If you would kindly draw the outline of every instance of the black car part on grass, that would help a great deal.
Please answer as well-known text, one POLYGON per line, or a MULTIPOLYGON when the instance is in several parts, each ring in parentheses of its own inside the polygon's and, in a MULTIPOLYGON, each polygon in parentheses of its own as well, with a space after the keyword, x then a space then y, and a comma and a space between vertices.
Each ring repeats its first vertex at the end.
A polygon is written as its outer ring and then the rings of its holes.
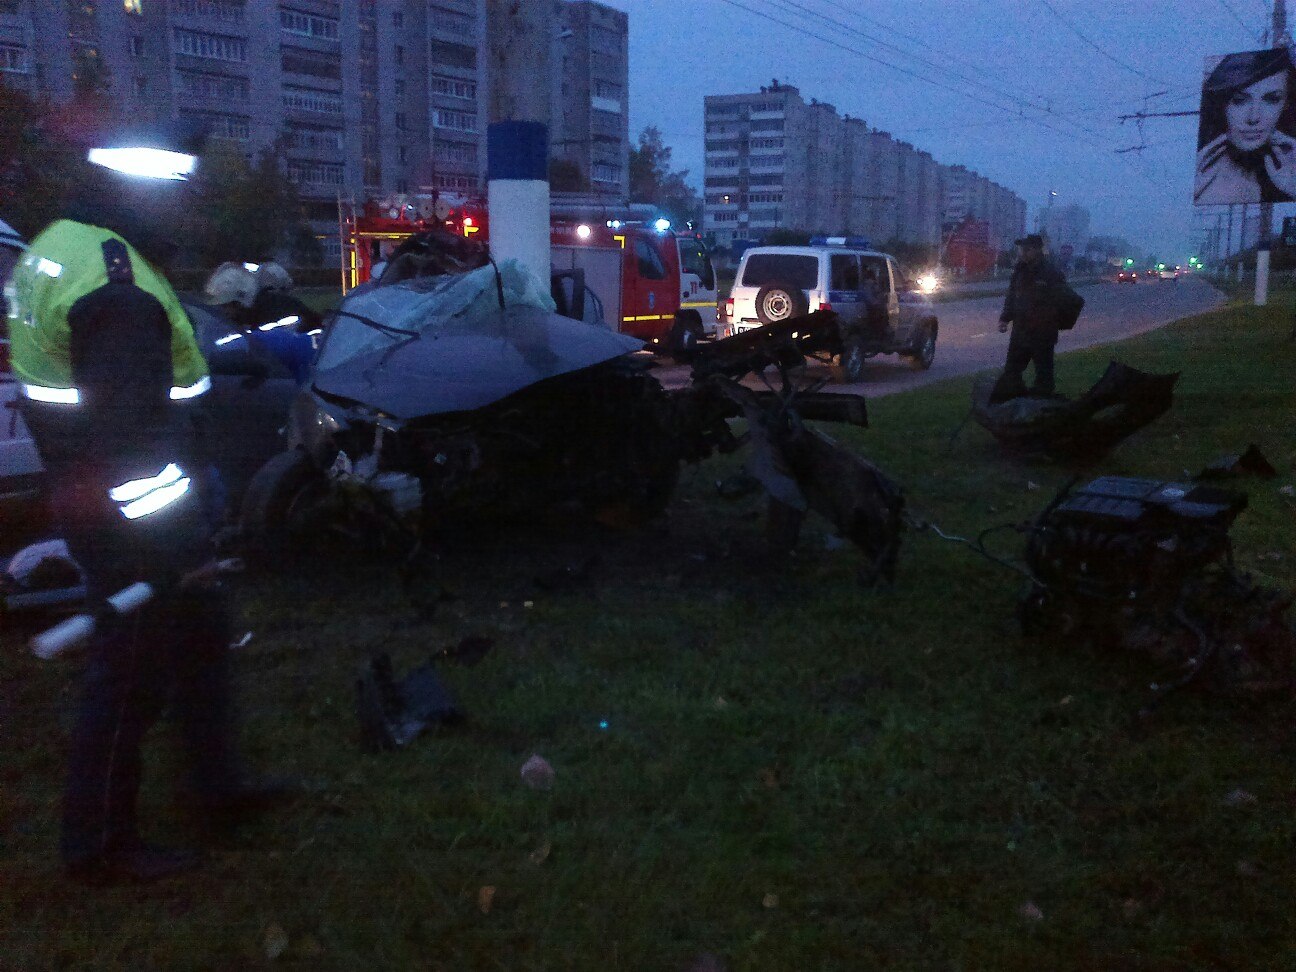
POLYGON ((1156 374, 1142 371, 1112 360, 1099 382, 1075 400, 1021 396, 996 404, 990 404, 997 379, 992 375, 983 376, 975 381, 972 394, 972 418, 1012 452, 1043 454, 1055 459, 1088 461, 1100 457, 1128 436, 1158 418, 1171 407, 1178 373, 1156 374))
POLYGON ((1227 455, 1217 459, 1204 468, 1195 478, 1201 480, 1225 478, 1241 475, 1254 475, 1267 479, 1276 477, 1278 472, 1253 442, 1243 453, 1227 455))
POLYGON ((430 662, 412 670, 397 683, 390 657, 385 653, 378 653, 371 658, 356 680, 356 709, 363 747, 372 752, 388 751, 404 747, 420 735, 438 725, 454 725, 462 722, 465 716, 456 699, 440 677, 434 665, 430 662))
POLYGON ((1029 527, 1025 563, 1033 578, 1019 604, 1019 618, 1025 633, 1058 635, 1149 655, 1172 672, 1152 687, 1157 698, 1197 678, 1212 691, 1228 694, 1292 693, 1296 683, 1296 634, 1285 616, 1293 596, 1258 585, 1234 569, 1229 528, 1248 502, 1245 494, 1204 485, 1105 476, 1076 489, 1064 488, 1029 527))

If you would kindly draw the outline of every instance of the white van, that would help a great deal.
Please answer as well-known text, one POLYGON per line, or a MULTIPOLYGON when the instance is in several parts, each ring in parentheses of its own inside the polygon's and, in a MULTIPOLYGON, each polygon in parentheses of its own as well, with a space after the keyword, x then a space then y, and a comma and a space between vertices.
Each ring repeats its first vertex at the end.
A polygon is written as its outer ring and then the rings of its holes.
POLYGON ((809 246, 768 246, 749 249, 743 255, 730 296, 720 304, 717 337, 721 339, 754 328, 777 323, 820 310, 831 310, 836 314, 840 362, 845 380, 860 381, 866 359, 878 354, 893 353, 908 357, 916 368, 929 369, 934 358, 939 325, 930 299, 909 281, 892 256, 869 249, 867 241, 846 237, 814 239, 809 246))

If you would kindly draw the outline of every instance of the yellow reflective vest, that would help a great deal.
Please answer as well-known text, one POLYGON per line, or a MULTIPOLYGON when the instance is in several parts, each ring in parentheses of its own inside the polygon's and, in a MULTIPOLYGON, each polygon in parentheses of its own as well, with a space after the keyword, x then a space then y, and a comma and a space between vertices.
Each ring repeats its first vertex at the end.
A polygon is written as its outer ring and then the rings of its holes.
POLYGON ((199 396, 211 386, 207 366, 197 344, 191 322, 168 282, 117 234, 103 228, 69 220, 57 221, 36 237, 18 263, 5 289, 11 365, 29 399, 73 405, 79 401, 70 359, 69 311, 79 300, 110 282, 102 244, 112 239, 121 243, 129 254, 134 284, 160 301, 171 324, 172 383, 171 398, 178 401, 199 396))

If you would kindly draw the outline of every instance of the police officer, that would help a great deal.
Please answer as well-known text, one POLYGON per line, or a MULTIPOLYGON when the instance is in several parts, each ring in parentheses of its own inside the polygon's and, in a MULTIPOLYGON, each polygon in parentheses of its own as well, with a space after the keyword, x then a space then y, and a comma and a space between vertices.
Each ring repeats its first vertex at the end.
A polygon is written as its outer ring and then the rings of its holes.
POLYGON ((160 592, 154 603, 130 616, 104 618, 90 647, 79 714, 72 738, 63 812, 61 850, 68 876, 93 883, 157 880, 196 865, 194 854, 146 846, 137 830, 136 803, 141 777, 141 741, 170 699, 189 762, 189 793, 208 824, 225 825, 263 807, 280 792, 248 784, 238 769, 232 736, 228 657, 229 633, 219 581, 210 570, 210 529, 200 501, 202 460, 192 413, 211 383, 189 320, 167 282, 151 261, 166 259, 186 179, 196 165, 194 155, 166 149, 154 138, 91 151, 70 213, 35 238, 13 273, 8 323, 13 371, 21 386, 23 411, 47 470, 51 505, 73 555, 85 572, 91 605, 136 581, 147 580, 160 592))
POLYGON ((1012 328, 1005 366, 992 395, 992 403, 1028 394, 1041 397, 1050 397, 1054 390, 1054 350, 1057 343, 1061 301, 1067 293, 1065 277, 1045 256, 1043 238, 1038 234, 1031 234, 1015 241, 1019 251, 1019 259, 1013 271, 998 328, 1002 334, 1012 328), (1034 384, 1028 391, 1023 379, 1026 366, 1032 362, 1034 366, 1034 384))

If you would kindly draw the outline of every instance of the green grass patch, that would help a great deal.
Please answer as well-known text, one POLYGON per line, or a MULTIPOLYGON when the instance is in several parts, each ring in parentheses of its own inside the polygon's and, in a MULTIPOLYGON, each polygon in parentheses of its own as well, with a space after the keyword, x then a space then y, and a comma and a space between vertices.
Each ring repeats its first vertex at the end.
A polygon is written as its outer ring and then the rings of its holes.
MULTIPOLYGON (((869 592, 857 586, 858 553, 826 544, 826 526, 810 522, 796 557, 776 563, 763 550, 760 499, 718 500, 713 483, 736 465, 730 458, 688 469, 669 515, 638 533, 489 528, 458 539, 442 558, 442 574, 405 591, 382 565, 341 563, 243 583, 238 601, 256 640, 237 657, 248 761, 307 777, 315 792, 215 853, 201 875, 157 888, 89 893, 61 885, 54 866, 63 745, 75 702, 73 663, 38 664, 11 629, 0 640, 0 969, 242 969, 266 966, 266 928, 278 925, 289 939, 276 965, 305 969, 675 970, 710 952, 740 970, 968 969, 1292 969, 1296 963, 1296 889, 1290 861, 1296 827, 1291 709, 1226 703, 1185 691, 1145 724, 1134 719, 1156 672, 1143 659, 1020 637, 1012 618, 1017 577, 928 535, 908 536, 895 589, 869 592), (351 682, 368 650, 389 649, 402 669, 471 633, 494 637, 497 648, 475 669, 445 669, 471 715, 469 725, 378 757, 357 749, 351 682), (536 586, 536 576, 597 555, 590 582, 558 593, 536 586), (558 773, 552 792, 525 789, 518 769, 538 752, 558 773), (482 887, 496 888, 488 914, 478 904, 482 887), (1231 806, 1225 797, 1239 788, 1256 799, 1231 806)), ((1123 445, 1093 471, 1171 477, 1256 441, 1282 473, 1276 482, 1246 481, 1252 504, 1234 529, 1240 563, 1289 588, 1296 584, 1294 501, 1280 492, 1296 464, 1296 355, 1285 306, 1212 312, 1121 344, 1061 356, 1059 386, 1076 393, 1097 379, 1111 354, 1143 369, 1183 371, 1174 410, 1123 445)), ((834 430, 905 483, 910 505, 958 534, 1033 515, 1075 470, 1005 459, 978 427, 949 438, 966 412, 971 378, 874 401, 871 430, 834 430)), ((183 841, 158 745, 150 753, 143 815, 152 837, 183 841)))

